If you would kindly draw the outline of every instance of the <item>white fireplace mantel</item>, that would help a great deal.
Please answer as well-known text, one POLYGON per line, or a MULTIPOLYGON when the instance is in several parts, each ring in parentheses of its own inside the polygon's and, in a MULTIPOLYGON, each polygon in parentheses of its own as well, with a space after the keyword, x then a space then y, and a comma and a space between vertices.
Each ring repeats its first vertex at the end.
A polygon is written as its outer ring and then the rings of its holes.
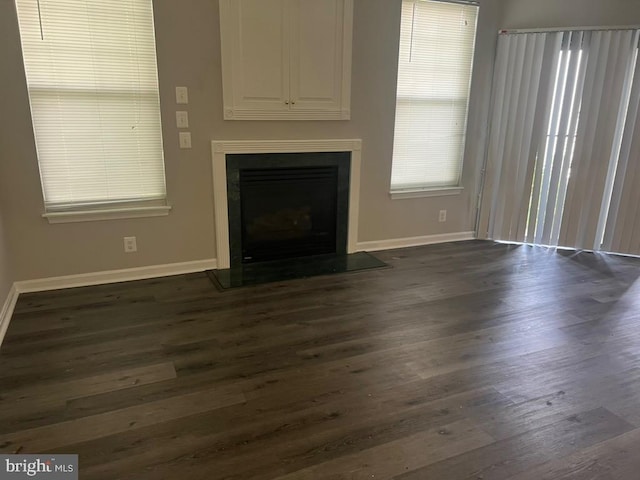
POLYGON ((228 216, 226 154, 286 153, 329 152, 351 152, 349 200, 347 252, 352 253, 357 252, 359 202, 360 192, 361 150, 362 141, 358 139, 336 139, 332 140, 290 140, 212 141, 213 177, 214 203, 217 253, 217 268, 222 269, 230 268, 229 225, 228 216))

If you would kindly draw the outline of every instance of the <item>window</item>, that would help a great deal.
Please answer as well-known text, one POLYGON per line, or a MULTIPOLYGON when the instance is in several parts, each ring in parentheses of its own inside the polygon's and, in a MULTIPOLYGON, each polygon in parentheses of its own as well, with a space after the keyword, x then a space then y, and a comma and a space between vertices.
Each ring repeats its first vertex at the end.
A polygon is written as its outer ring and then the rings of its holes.
POLYGON ((16 0, 25 68, 45 204, 47 212, 121 207, 134 205, 146 207, 163 203, 166 195, 152 5, 152 0, 16 0))
POLYGON ((402 5, 402 14, 395 128, 391 188, 395 192, 452 187, 459 185, 462 167, 478 7, 467 2, 450 2, 415 0, 403 0, 402 5))

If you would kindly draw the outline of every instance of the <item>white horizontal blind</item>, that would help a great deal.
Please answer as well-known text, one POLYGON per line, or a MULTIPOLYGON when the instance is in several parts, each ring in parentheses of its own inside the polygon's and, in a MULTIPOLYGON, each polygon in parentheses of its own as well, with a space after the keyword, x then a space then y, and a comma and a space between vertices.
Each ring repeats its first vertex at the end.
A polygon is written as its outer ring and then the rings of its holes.
POLYGON ((460 180, 463 157, 478 8, 474 5, 424 0, 403 0, 402 5, 402 14, 393 159, 391 187, 393 191, 438 187, 457 186, 460 180))
POLYGON ((163 199, 166 195, 152 5, 152 0, 16 0, 26 74, 31 106, 45 205, 49 210, 96 204, 163 199))

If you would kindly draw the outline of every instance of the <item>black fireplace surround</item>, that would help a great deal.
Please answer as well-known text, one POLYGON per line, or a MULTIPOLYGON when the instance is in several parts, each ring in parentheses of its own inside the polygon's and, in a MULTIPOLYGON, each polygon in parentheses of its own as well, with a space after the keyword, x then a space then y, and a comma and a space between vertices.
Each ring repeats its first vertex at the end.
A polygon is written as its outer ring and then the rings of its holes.
POLYGON ((350 152, 306 153, 227 154, 226 160, 229 225, 230 264, 232 269, 256 262, 330 254, 346 255, 347 245, 350 174, 350 152))

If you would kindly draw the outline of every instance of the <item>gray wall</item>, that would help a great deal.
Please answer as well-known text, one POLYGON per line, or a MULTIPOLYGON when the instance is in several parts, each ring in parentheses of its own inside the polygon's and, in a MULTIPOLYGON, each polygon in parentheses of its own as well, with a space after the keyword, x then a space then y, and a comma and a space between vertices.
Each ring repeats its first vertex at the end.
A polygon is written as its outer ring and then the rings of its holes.
POLYGON ((363 161, 359 242, 468 231, 474 230, 478 174, 484 149, 484 131, 488 106, 490 75, 497 29, 499 25, 498 0, 482 0, 467 149, 463 178, 464 192, 461 196, 397 200, 391 200, 389 194, 392 149, 400 8, 400 0, 355 0, 351 121, 301 122, 257 122, 223 121, 218 6, 217 0, 155 0, 155 17, 167 177, 168 196, 174 211, 167 217, 51 225, 41 218, 43 204, 13 0, 0 0, 0 61, 4 68, 0 81, 0 154, 12 179, 7 185, 4 223, 11 233, 17 280, 215 258, 215 251, 210 148, 210 140, 241 139, 286 139, 363 138, 363 161), (190 102, 188 106, 194 149, 178 150, 175 123, 174 88, 177 84, 189 87, 190 102), (137 236, 138 254, 123 254, 122 236, 137 236), (442 209, 448 210, 447 223, 437 223, 437 212, 442 209))
POLYGON ((640 2, 636 0, 503 0, 504 6, 501 28, 534 28, 557 27, 606 26, 640 25, 640 2))
MULTIPOLYGON (((0 132, 0 312, 4 305, 11 287, 15 279, 13 266, 14 264, 13 259, 9 252, 9 235, 8 224, 6 220, 9 200, 8 187, 11 184, 9 166, 10 162, 4 147, 5 143, 4 135, 0 132)), ((3 108, 4 104, 0 101, 0 123, 4 123, 8 120, 3 108)), ((0 76, 0 87, 3 86, 2 76, 0 76)), ((0 31, 0 43, 2 40, 2 34, 0 31)))
POLYGON ((1 311, 14 280, 12 265, 12 260, 9 254, 8 241, 8 237, 3 216, 3 210, 2 199, 0 195, 0 309, 1 311))

